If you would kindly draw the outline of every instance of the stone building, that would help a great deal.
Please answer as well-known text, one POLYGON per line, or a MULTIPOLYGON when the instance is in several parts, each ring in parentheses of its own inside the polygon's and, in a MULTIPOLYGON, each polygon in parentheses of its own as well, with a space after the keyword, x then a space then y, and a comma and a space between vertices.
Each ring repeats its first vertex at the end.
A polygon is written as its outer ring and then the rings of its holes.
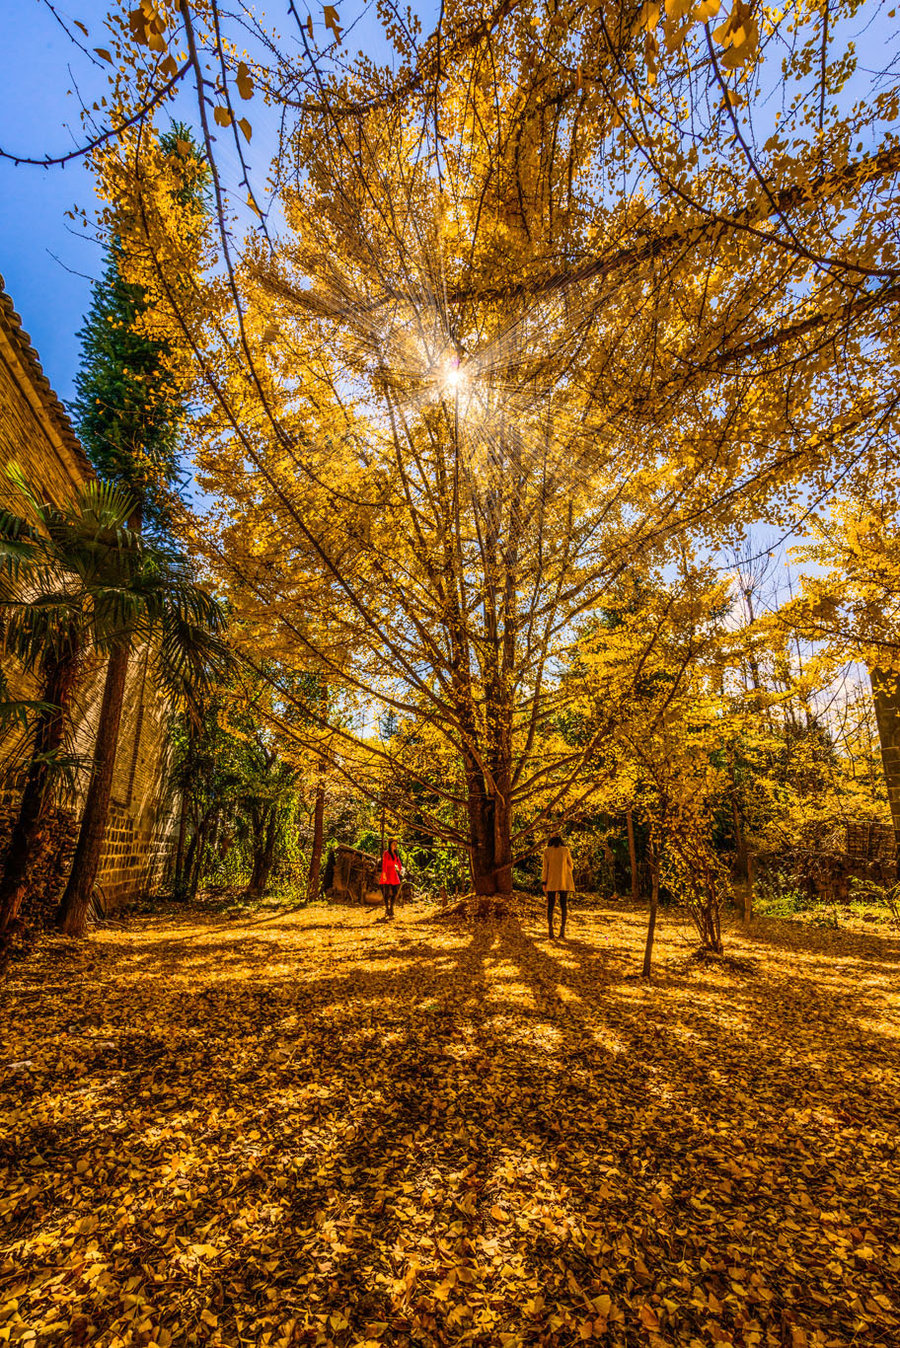
MULTIPOLYGON (((157 885, 172 851, 174 807, 165 790, 169 710, 158 698, 148 674, 146 652, 137 652, 131 660, 113 786, 110 823, 98 887, 107 912, 157 885)), ((51 387, 0 277, 0 503, 19 509, 4 469, 11 460, 19 464, 26 477, 56 502, 70 496, 94 474, 63 407, 51 387)), ((86 785, 105 671, 100 664, 86 668, 79 692, 75 747, 86 768, 80 772, 80 798, 64 801, 54 817, 54 833, 42 873, 62 867, 71 851, 86 785)), ((9 828, 17 797, 16 779, 22 768, 14 734, 0 743, 0 848, 9 828)), ((14 667, 6 668, 13 687, 28 695, 14 667)))

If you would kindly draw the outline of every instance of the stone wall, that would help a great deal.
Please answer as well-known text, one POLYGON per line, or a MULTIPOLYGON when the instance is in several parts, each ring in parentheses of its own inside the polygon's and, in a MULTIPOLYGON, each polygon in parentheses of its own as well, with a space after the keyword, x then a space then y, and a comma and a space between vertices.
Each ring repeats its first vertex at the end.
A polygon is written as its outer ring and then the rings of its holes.
POLYGON ((137 822, 119 806, 112 806, 105 853, 98 880, 98 891, 104 910, 110 912, 128 901, 154 890, 161 883, 174 856, 175 837, 170 816, 164 812, 160 823, 155 825, 137 822))
MULTIPOLYGON (((130 665, 113 785, 110 828, 99 880, 99 897, 108 912, 159 885, 172 852, 177 802, 168 800, 164 791, 170 709, 160 701, 153 685, 147 651, 135 652, 130 665)), ((19 509, 15 493, 5 473, 6 465, 14 460, 32 483, 52 500, 63 501, 93 475, 65 411, 49 383, 0 279, 0 503, 19 509)), ((86 664, 78 691, 73 746, 85 765, 80 773, 76 800, 65 802, 68 819, 80 818, 99 714, 105 670, 104 662, 95 660, 86 664)), ((17 774, 15 733, 0 743, 0 789, 7 787, 6 804, 10 804, 11 775, 17 774)), ((13 691, 22 696, 34 696, 34 689, 13 666, 6 669, 13 691)), ((66 866, 72 852, 55 854, 57 865, 66 866)), ((0 818, 0 849, 5 841, 0 818)))
POLYGON ((0 275, 0 497, 8 501, 10 490, 6 483, 5 468, 9 461, 17 462, 25 474, 53 499, 63 499, 91 476, 92 471, 65 412, 52 390, 9 297, 5 292, 0 275))

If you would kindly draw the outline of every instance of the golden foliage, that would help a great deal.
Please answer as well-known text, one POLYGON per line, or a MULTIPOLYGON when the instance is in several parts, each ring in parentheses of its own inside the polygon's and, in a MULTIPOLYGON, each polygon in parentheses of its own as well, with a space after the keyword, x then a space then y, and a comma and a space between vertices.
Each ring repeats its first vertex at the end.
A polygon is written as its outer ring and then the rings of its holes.
POLYGON ((739 960, 697 963, 677 926, 662 924, 659 980, 652 990, 630 980, 643 937, 643 917, 628 907, 576 909, 565 945, 551 946, 533 921, 452 931, 420 911, 404 910, 392 928, 356 911, 320 908, 227 921, 204 915, 160 916, 99 934, 83 948, 47 943, 8 987, 3 1033, 0 1330, 6 1342, 112 1345, 265 1344, 271 1348, 436 1345, 730 1345, 888 1343, 898 1335, 896 1224, 896 941, 773 923, 728 938, 739 960))

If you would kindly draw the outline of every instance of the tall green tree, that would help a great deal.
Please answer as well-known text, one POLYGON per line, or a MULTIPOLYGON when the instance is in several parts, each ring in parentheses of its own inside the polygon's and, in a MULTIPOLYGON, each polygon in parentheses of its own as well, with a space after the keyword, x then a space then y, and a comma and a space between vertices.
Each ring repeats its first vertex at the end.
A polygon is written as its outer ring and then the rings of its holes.
MULTIPOLYGON (((124 219, 120 233, 112 232, 103 277, 96 283, 86 322, 79 335, 82 346, 81 365, 75 381, 76 397, 70 405, 81 442, 99 477, 127 487, 134 501, 132 526, 171 541, 172 507, 183 484, 179 454, 186 407, 171 340, 153 326, 154 297, 143 284, 129 278, 129 260, 124 219)), ((175 183, 169 194, 174 215, 172 227, 196 233, 202 231, 205 215, 196 208, 204 204, 209 175, 207 166, 188 128, 178 123, 158 141, 162 158, 175 183)))
POLYGON ((133 503, 131 526, 168 537, 171 524, 171 497, 178 480, 179 431, 185 411, 176 379, 166 363, 165 343, 142 329, 139 323, 148 306, 143 288, 122 278, 118 243, 114 240, 109 249, 102 278, 94 287, 91 307, 80 335, 82 346, 81 366, 76 377, 76 397, 71 406, 81 442, 99 476, 129 488, 133 503))
MULTIPOLYGON (((112 237, 104 276, 95 289, 91 310, 82 333, 82 365, 76 381, 75 420, 84 447, 102 479, 125 486, 135 502, 129 524, 137 533, 146 530, 159 544, 172 548, 172 505, 179 487, 179 443, 186 410, 169 340, 154 333, 152 321, 153 298, 140 283, 130 280, 121 237, 112 237)), ((130 658, 136 644, 137 629, 125 634, 110 653, 93 764, 72 871, 61 908, 61 922, 80 929, 95 886, 108 824, 111 791, 130 658)), ((160 139, 161 154, 175 173, 174 208, 183 207, 186 227, 196 229, 197 205, 206 190, 207 176, 202 158, 187 129, 178 125, 160 139)))

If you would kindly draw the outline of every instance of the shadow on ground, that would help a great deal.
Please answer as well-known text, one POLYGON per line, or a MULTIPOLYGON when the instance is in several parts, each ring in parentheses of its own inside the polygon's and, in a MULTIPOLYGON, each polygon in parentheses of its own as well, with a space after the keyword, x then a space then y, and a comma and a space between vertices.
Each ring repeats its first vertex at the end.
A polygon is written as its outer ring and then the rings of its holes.
POLYGON ((664 925, 652 987, 637 980, 644 916, 625 905, 574 915, 569 942, 546 941, 537 922, 453 926, 407 909, 393 925, 368 912, 319 908, 222 920, 193 912, 140 919, 83 944, 49 940, 5 987, 0 1285, 12 1342, 124 1344, 534 1344, 607 1343, 828 1345, 900 1342, 897 1312, 898 943, 893 938, 844 935, 770 921, 726 937, 744 967, 697 963, 684 930, 664 925))

